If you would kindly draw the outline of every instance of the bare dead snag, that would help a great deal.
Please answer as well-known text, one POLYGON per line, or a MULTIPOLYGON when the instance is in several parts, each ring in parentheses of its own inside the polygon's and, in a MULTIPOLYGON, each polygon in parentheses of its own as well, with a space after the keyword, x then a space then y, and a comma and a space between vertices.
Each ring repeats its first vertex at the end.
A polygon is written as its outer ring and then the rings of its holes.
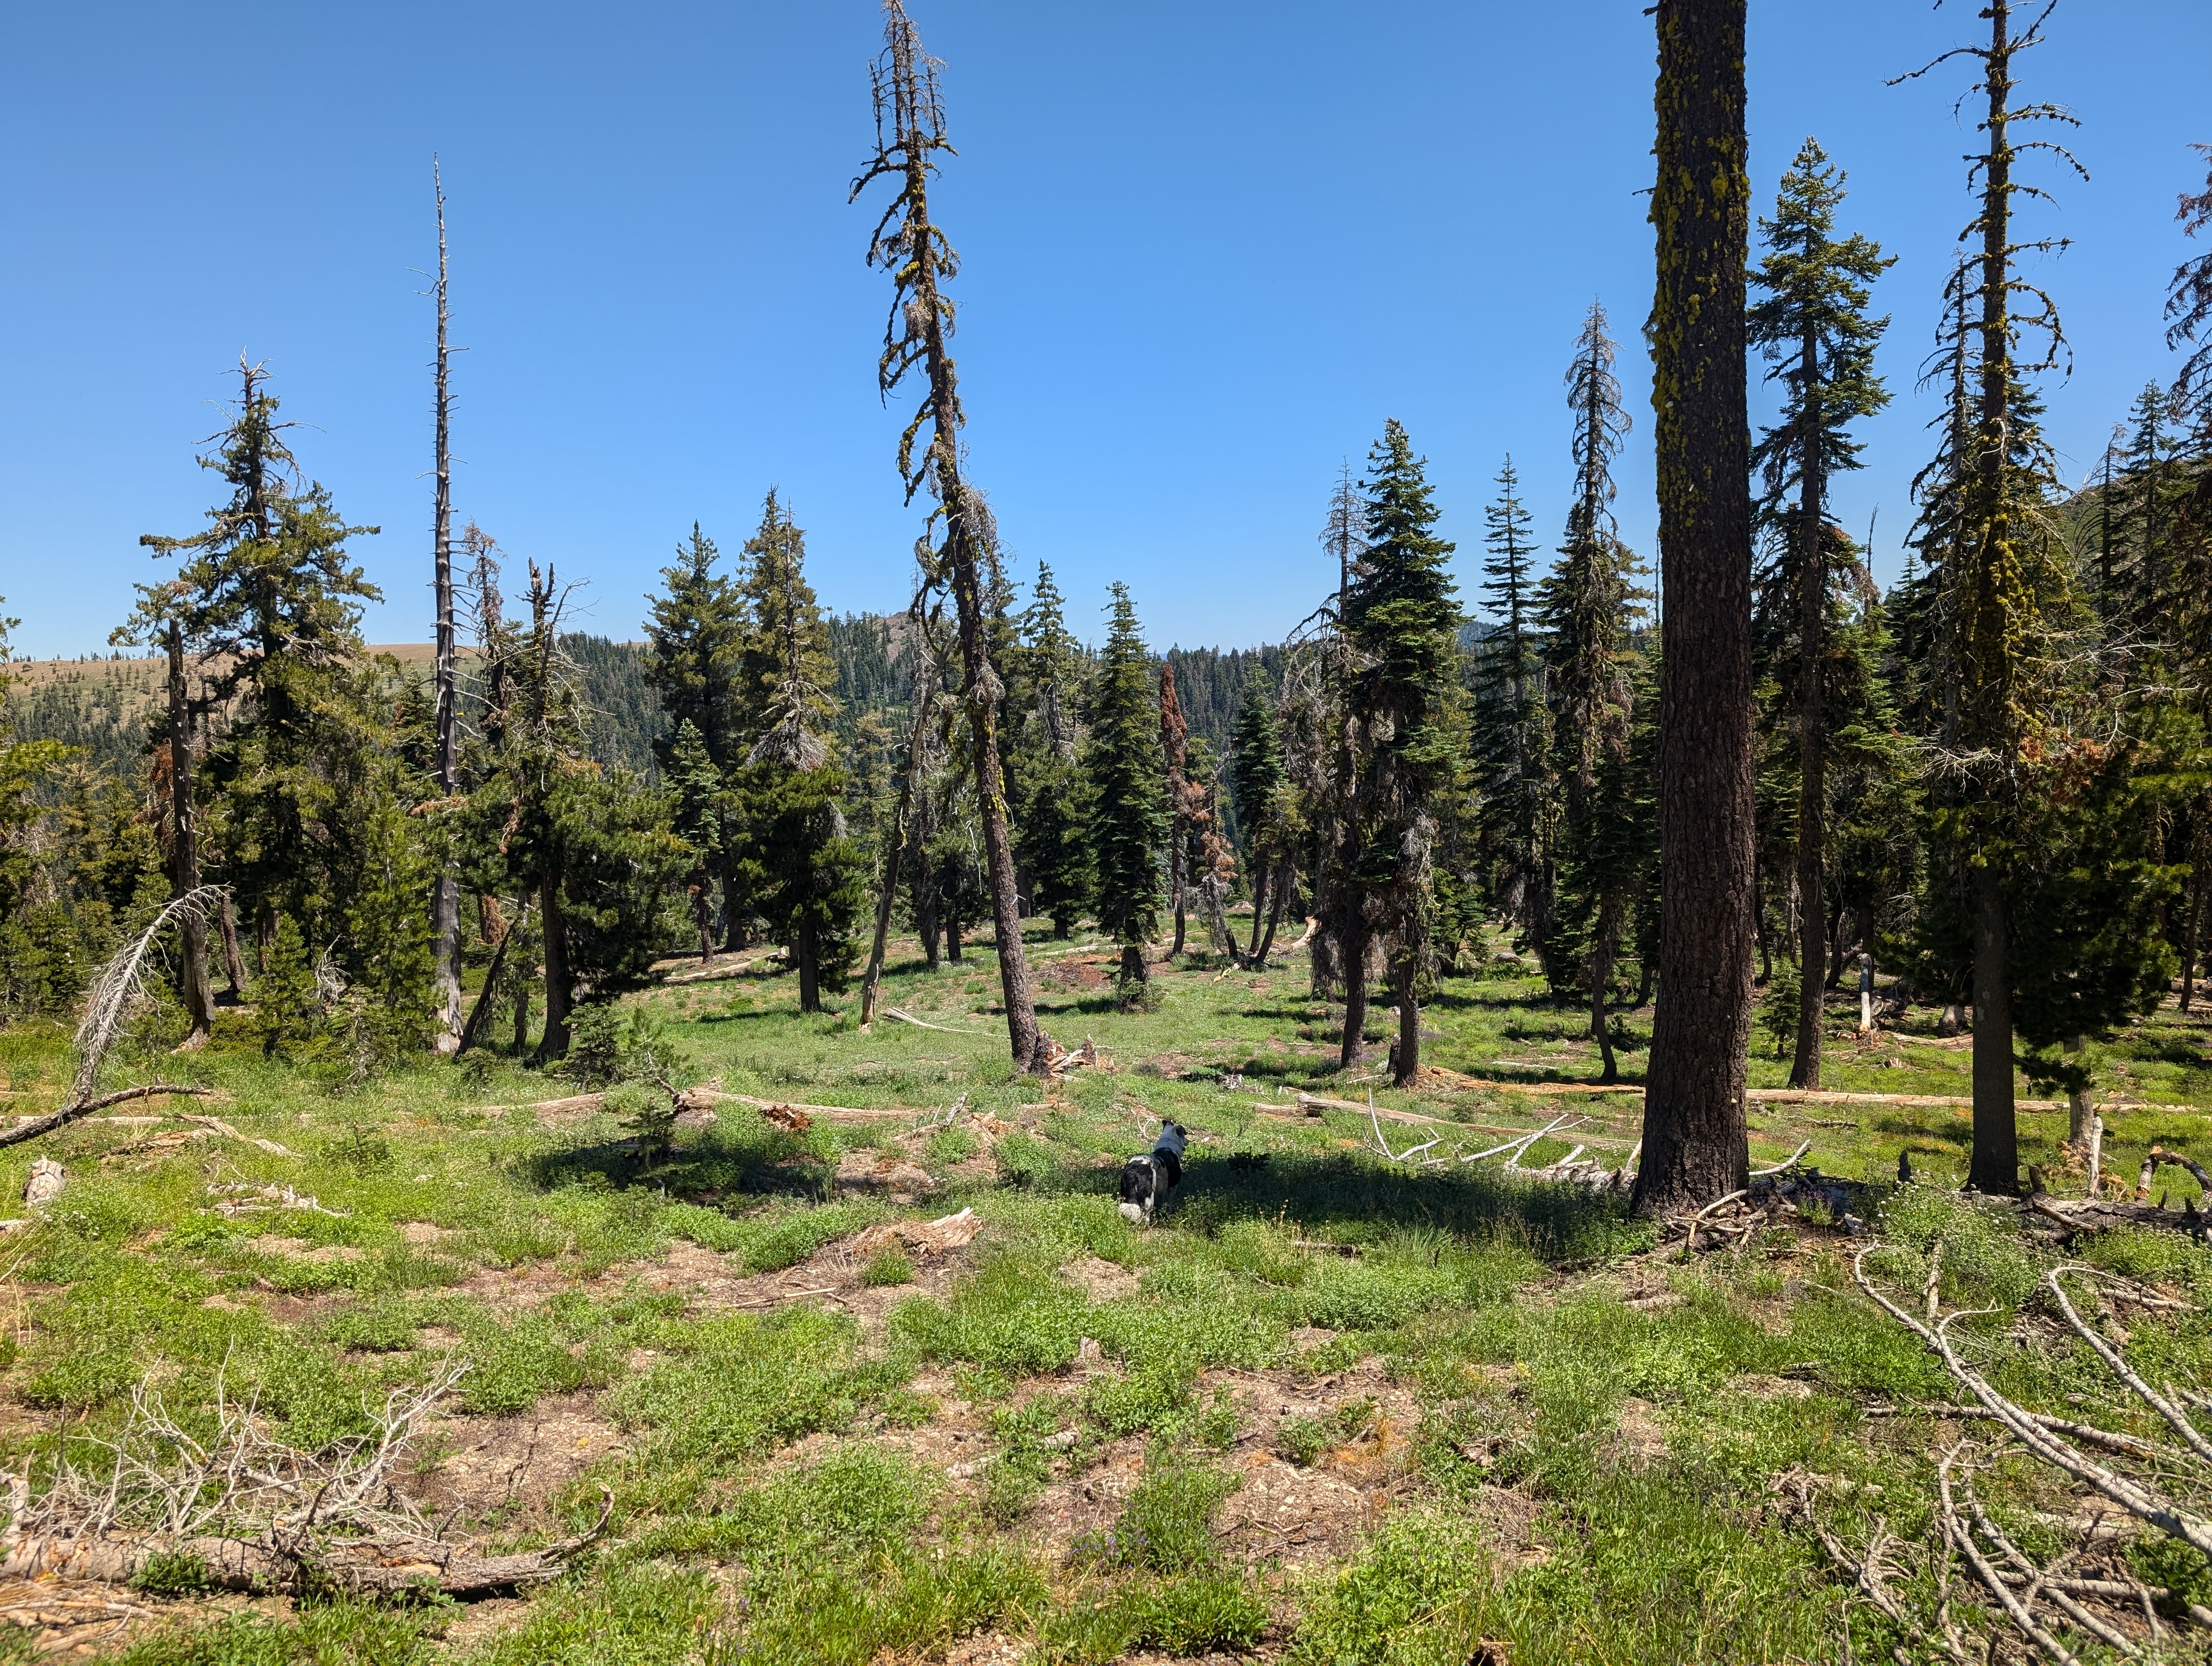
MULTIPOLYGON (((447 257, 441 174, 434 155, 434 185, 438 236, 438 267, 435 286, 434 570, 435 611, 435 751, 433 769, 441 797, 452 799, 458 779, 457 663, 452 559, 449 428, 447 257)), ((459 882, 450 866, 441 863, 434 883, 432 906, 434 976, 437 1010, 436 1046, 440 1052, 459 1053, 463 1044, 459 882)))
POLYGON ((927 390, 899 442, 897 462, 908 500, 927 484, 944 527, 940 570, 956 604, 978 801, 1011 1049, 1018 1069, 1041 1071, 1043 1052, 1025 960, 996 727, 1005 686, 990 663, 986 636, 984 569, 998 573, 995 531, 983 497, 964 477, 957 435, 964 420, 949 343, 955 307, 940 286, 957 272, 957 256, 929 216, 928 189, 939 152, 951 153, 935 60, 927 55, 901 0, 884 0, 885 48, 872 70, 877 139, 874 153, 851 187, 854 199, 878 179, 894 179, 900 187, 871 236, 868 261, 892 273, 894 296, 878 369, 879 389, 886 398, 918 365, 926 374, 927 390), (926 424, 931 437, 920 463, 914 457, 915 440, 926 424))

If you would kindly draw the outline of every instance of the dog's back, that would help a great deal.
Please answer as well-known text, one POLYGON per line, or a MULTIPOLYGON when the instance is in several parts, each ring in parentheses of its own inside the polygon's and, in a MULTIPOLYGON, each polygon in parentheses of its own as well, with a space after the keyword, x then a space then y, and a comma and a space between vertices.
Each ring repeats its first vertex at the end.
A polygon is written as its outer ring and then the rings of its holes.
POLYGON ((1120 1183, 1120 1213, 1133 1224, 1149 1225, 1154 1212, 1181 1182, 1182 1156, 1187 1141, 1183 1129, 1173 1122, 1164 1123, 1152 1152, 1128 1158, 1121 1171, 1120 1183))

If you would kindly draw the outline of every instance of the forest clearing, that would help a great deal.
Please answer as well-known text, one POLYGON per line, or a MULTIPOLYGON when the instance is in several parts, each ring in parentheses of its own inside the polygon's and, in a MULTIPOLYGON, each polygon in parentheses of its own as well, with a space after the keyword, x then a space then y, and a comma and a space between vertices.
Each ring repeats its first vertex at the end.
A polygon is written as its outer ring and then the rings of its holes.
MULTIPOLYGON (((2049 404, 2074 366, 2051 281, 2051 179, 2085 181, 2071 110, 2023 80, 2056 11, 1987 0, 1954 44, 1887 84, 1954 99, 1967 220, 1919 282, 1934 333, 1913 371, 1887 343, 1897 266, 1819 137, 1753 183, 1746 0, 1659 0, 1642 328, 1592 298, 1559 333, 1541 464, 1503 452, 1463 549, 1441 464, 1390 414, 1310 492, 1319 555, 1197 557, 1192 520, 1073 601, 1048 560, 1016 559, 1007 452, 970 443, 1024 374, 1022 355, 953 356, 957 302, 946 75, 902 0, 880 0, 880 40, 845 113, 840 259, 872 285, 839 348, 873 380, 872 486, 896 496, 896 603, 836 611, 795 494, 762 473, 755 530, 728 556, 694 514, 628 629, 586 630, 589 541, 531 519, 512 550, 457 497, 455 297, 479 270, 439 154, 423 182, 428 538, 404 569, 431 640, 370 645, 388 599, 319 464, 366 471, 297 406, 339 396, 241 351, 217 428, 189 452, 201 520, 142 532, 98 653, 0 662, 0 1658, 170 1666, 1553 1666, 1553 1663, 2169 1663, 2212 1659, 2212 179, 2154 174, 2169 235, 2149 380, 2086 468, 2049 404), (1842 524, 1875 425, 1909 385, 1925 409, 1898 572, 1842 524), (1227 574, 1276 640, 1161 651, 1146 611, 1227 574)), ((556 518, 624 471, 598 458, 539 489, 556 518)), ((848 480, 807 503, 850 532, 848 480)))

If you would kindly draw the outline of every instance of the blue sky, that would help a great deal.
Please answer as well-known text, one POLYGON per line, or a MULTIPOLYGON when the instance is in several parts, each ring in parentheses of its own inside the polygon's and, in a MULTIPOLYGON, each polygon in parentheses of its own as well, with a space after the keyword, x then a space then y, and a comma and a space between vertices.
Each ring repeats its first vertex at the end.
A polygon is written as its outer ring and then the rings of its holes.
MULTIPOLYGON (((647 589, 695 518, 734 553, 772 483, 796 507, 823 600, 840 610, 902 606, 920 513, 901 503, 890 452, 904 412, 880 408, 872 380, 887 291, 860 259, 871 215, 844 200, 870 137, 865 69, 879 27, 870 3, 185 6, 88 3, 9 9, 0 66, 0 582, 25 655, 99 651, 151 568, 137 535, 194 530, 216 483, 193 466, 241 350, 270 363, 303 462, 352 519, 386 529, 356 550, 389 599, 367 623, 373 641, 427 635, 428 555, 430 153, 444 159, 453 262, 458 514, 589 586, 589 629, 635 635, 647 589)), ((1638 330, 1650 296, 1650 24, 1635 2, 1063 4, 915 0, 915 15, 945 70, 954 142, 938 211, 964 258, 958 350, 975 476, 994 497, 1018 575, 1052 563, 1081 626, 1126 578, 1154 642, 1241 644, 1280 635, 1330 582, 1316 537, 1332 477, 1396 416, 1424 453, 1469 588, 1492 475, 1512 451, 1542 535, 1556 538, 1568 474, 1561 372, 1589 300, 1611 310, 1635 429, 1620 468, 1623 532, 1653 554, 1647 374, 1638 330)), ((1899 257, 1877 298, 1895 317, 1882 362, 1898 397, 1838 498, 1855 532, 1879 506, 1877 571, 1893 577, 1931 402, 1912 388, 1965 204, 1960 64, 1899 88, 1883 86, 1974 29, 1972 0, 1752 1, 1751 115, 1760 200, 1808 132, 1851 173, 1845 219, 1899 257)), ((2047 385, 2053 433, 2078 478, 2146 379, 2171 374, 2158 313, 2180 240, 2174 195, 2205 176, 2188 142, 2212 139, 2212 9, 2199 0, 2066 0, 2023 69, 2024 93, 2072 106, 2088 183, 2038 170, 2059 198, 2026 220, 2073 246, 2038 269, 2066 313, 2075 369, 2047 385)))

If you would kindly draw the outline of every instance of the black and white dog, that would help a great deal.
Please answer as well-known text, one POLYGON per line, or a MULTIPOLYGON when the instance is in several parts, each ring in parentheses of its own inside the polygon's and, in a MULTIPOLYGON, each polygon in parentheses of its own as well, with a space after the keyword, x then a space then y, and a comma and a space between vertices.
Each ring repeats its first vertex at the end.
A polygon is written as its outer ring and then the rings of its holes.
POLYGON ((1164 1204, 1180 1182, 1186 1141, 1186 1131, 1172 1122, 1164 1122, 1152 1152, 1129 1158, 1121 1170, 1120 1183, 1120 1213, 1133 1224, 1149 1225, 1156 1208, 1164 1204))

